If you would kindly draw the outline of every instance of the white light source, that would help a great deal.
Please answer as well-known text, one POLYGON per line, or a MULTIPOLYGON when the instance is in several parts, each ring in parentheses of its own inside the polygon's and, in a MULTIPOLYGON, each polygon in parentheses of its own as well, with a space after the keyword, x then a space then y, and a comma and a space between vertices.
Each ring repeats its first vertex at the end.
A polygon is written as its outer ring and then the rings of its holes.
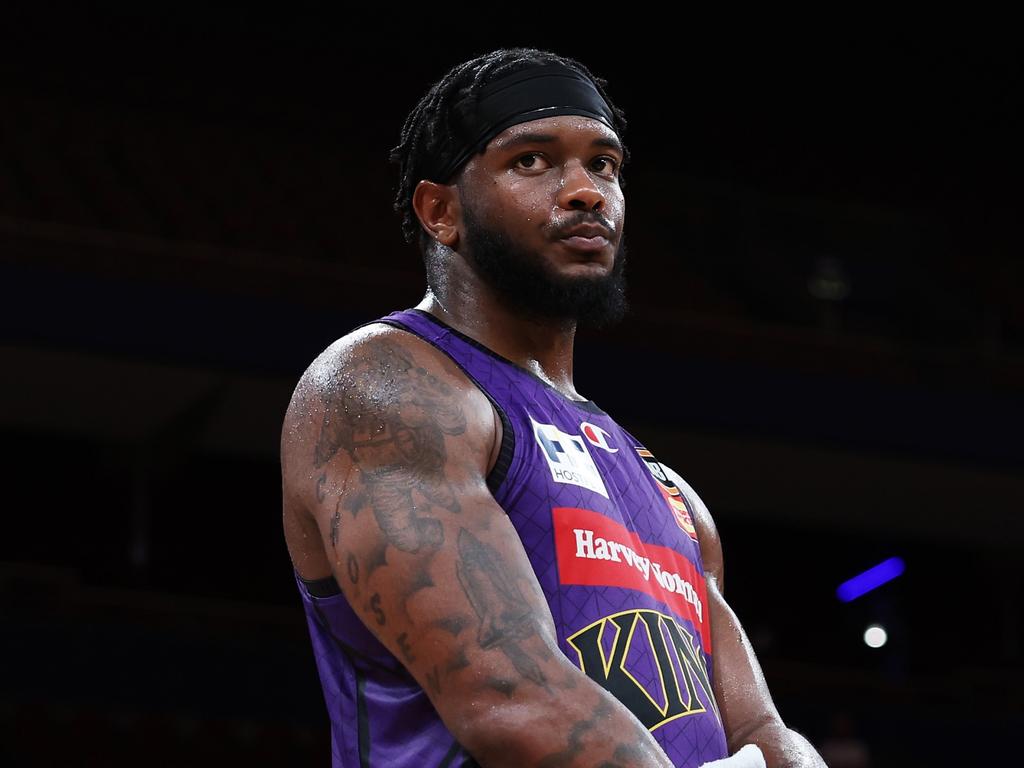
POLYGON ((885 645, 887 641, 887 632, 881 625, 873 624, 866 628, 863 638, 865 644, 872 648, 879 648, 885 645))

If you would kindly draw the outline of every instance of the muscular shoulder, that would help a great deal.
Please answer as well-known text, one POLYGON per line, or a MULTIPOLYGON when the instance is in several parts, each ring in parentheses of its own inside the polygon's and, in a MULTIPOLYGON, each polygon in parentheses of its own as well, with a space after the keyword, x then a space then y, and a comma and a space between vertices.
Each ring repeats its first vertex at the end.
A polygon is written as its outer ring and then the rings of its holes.
POLYGON ((485 396, 447 355, 409 332, 382 324, 371 324, 342 337, 325 349, 303 373, 294 391, 284 421, 281 439, 282 474, 286 491, 292 487, 303 496, 315 487, 306 482, 343 452, 350 457, 364 445, 379 445, 385 433, 395 442, 396 460, 420 447, 424 432, 462 436, 461 445, 470 447, 469 456, 480 458, 479 469, 485 475, 495 438, 493 409, 485 396))

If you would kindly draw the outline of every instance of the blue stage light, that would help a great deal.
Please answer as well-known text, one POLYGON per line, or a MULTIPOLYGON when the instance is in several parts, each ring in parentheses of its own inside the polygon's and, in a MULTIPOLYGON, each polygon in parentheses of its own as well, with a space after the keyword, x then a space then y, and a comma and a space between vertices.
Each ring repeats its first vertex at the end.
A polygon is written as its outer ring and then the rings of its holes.
POLYGON ((904 561, 898 557, 892 557, 841 584, 836 591, 838 598, 844 602, 849 602, 901 575, 905 569, 904 561))

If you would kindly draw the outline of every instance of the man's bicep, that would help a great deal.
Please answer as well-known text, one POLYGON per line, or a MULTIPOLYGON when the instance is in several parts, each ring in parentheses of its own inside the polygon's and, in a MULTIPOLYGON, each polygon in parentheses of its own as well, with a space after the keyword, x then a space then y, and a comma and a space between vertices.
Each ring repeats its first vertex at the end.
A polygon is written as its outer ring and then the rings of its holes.
POLYGON ((511 696, 522 687, 547 687, 551 675, 563 676, 567 661, 557 653, 550 615, 518 535, 486 487, 485 476, 494 423, 489 404, 479 391, 464 387, 457 374, 431 353, 387 338, 342 363, 336 385, 320 396, 317 433, 309 436, 311 460, 323 479, 315 501, 316 514, 335 576, 353 608, 369 629, 408 669, 429 694, 446 724, 455 731, 472 706, 511 696))
POLYGON ((448 702, 468 706, 472 701, 485 705, 488 698, 507 697, 522 686, 546 687, 551 674, 562 668, 553 655, 554 639, 550 617, 517 534, 499 509, 488 504, 484 496, 462 491, 458 516, 424 513, 424 519, 438 521, 427 542, 416 551, 405 551, 395 546, 382 526, 364 510, 358 513, 338 539, 346 562, 353 564, 337 577, 353 607, 373 634, 402 662, 427 691, 444 717, 448 702))

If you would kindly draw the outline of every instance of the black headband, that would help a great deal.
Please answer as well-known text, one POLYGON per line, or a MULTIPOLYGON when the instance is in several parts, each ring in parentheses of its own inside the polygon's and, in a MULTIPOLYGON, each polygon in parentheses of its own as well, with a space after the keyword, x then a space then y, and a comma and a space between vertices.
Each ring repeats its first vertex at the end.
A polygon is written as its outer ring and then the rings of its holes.
POLYGON ((483 151, 491 139, 511 126, 533 120, 562 115, 580 115, 599 120, 614 131, 614 117, 611 109, 591 80, 577 71, 559 63, 546 63, 532 66, 500 78, 482 88, 477 100, 467 97, 453 105, 453 122, 460 135, 452 137, 456 152, 450 161, 430 173, 428 178, 445 184, 474 153, 483 151))

